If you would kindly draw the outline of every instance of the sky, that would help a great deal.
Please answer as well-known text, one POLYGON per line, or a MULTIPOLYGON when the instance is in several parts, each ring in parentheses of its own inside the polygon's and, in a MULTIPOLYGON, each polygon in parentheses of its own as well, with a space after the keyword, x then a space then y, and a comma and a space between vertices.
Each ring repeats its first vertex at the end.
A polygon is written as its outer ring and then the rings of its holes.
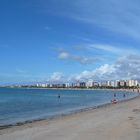
POLYGON ((0 2, 0 85, 23 83, 42 82, 46 81, 53 82, 87 81, 87 80, 92 79, 96 81, 111 80, 140 79, 140 7, 139 9, 140 1, 138 0, 86 0, 19 0, 5 0, 0 2))

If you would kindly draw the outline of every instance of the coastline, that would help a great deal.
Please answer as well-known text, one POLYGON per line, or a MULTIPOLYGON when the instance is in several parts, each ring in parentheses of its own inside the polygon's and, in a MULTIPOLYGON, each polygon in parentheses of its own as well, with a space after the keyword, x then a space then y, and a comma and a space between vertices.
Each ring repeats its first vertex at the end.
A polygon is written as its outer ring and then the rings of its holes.
POLYGON ((38 87, 40 88, 34 87, 0 87, 0 88, 4 88, 17 89, 35 89, 50 90, 88 90, 86 91, 90 90, 94 90, 92 91, 96 90, 100 90, 115 91, 120 91, 133 92, 140 93, 140 88, 129 88, 131 89, 125 88, 115 88, 117 89, 113 88, 48 88, 44 87, 46 88, 38 87))
MULTIPOLYGON (((1 125, 0 127, 0 131, 4 129, 7 129, 19 126, 31 124, 37 122, 44 121, 48 121, 56 119, 62 117, 72 115, 83 112, 89 111, 92 110, 90 111, 100 108, 104 108, 104 107, 112 105, 114 103, 109 102, 107 103, 100 104, 96 106, 90 106, 85 108, 81 108, 76 110, 71 111, 59 114, 57 114, 53 116, 42 118, 35 119, 31 120, 24 121, 22 122, 18 122, 13 124, 1 125)), ((119 92, 117 91, 126 92, 137 93, 137 96, 129 98, 128 98, 121 100, 117 100, 117 104, 121 103, 122 102, 126 102, 130 100, 132 100, 139 97, 140 96, 139 92, 136 91, 138 90, 134 91, 136 90, 122 89, 77 89, 79 88, 71 89, 67 89, 61 88, 60 90, 101 90, 114 91, 115 93, 115 91, 119 92)), ((47 89, 45 88, 19 88, 22 89, 47 89)), ((58 88, 50 88, 53 90, 59 90, 58 88)))
POLYGON ((20 140, 18 139, 24 140, 28 139, 30 140, 34 140, 41 139, 39 140, 50 139, 57 140, 64 139, 68 139, 70 138, 74 140, 85 140, 86 138, 89 140, 94 138, 95 140, 98 139, 102 139, 106 140, 110 139, 118 140, 116 139, 122 140, 126 140, 124 139, 130 140, 134 139, 139 138, 140 127, 140 123, 139 119, 140 115, 140 107, 139 109, 140 103, 140 96, 131 99, 123 101, 122 101, 115 105, 109 104, 98 107, 95 109, 86 110, 72 114, 64 116, 61 116, 55 119, 38 121, 21 125, 16 126, 9 128, 1 130, 0 131, 0 139, 3 140, 8 140, 9 137, 10 139, 11 140, 20 140))
MULTIPOLYGON (((6 129, 10 129, 14 127, 22 126, 35 123, 38 122, 44 121, 49 122, 49 121, 57 119, 62 117, 62 118, 64 117, 73 115, 78 114, 84 112, 92 111, 98 109, 107 107, 112 105, 111 101, 110 103, 101 104, 96 106, 87 107, 87 108, 78 109, 74 111, 71 111, 69 112, 56 115, 46 118, 37 119, 33 120, 28 120, 24 122, 17 122, 16 124, 12 124, 0 126, 0 131, 6 129)), ((122 102, 127 102, 133 100, 137 99, 135 98, 140 98, 140 94, 138 92, 138 95, 134 97, 122 100, 117 101, 117 104, 124 103, 122 102)), ((127 92, 129 91, 125 91, 123 90, 123 92, 127 92)), ((121 91, 122 91, 122 90, 118 90, 121 91)))

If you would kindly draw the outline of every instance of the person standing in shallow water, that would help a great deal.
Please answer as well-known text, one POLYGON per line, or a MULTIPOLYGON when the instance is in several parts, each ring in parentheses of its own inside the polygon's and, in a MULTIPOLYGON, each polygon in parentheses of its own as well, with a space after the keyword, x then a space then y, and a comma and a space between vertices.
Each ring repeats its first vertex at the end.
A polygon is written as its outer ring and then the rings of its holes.
POLYGON ((116 97, 116 93, 114 93, 114 97, 116 97))
POLYGON ((58 106, 61 106, 61 95, 59 94, 58 93, 57 98, 58 106))
POLYGON ((60 97, 60 93, 58 96, 58 99, 60 99, 61 95, 60 97))
POLYGON ((116 104, 117 102, 116 97, 116 93, 114 93, 113 97, 114 95, 114 99, 112 100, 111 101, 112 104, 116 104))
POLYGON ((124 99, 126 95, 124 93, 123 95, 124 99))

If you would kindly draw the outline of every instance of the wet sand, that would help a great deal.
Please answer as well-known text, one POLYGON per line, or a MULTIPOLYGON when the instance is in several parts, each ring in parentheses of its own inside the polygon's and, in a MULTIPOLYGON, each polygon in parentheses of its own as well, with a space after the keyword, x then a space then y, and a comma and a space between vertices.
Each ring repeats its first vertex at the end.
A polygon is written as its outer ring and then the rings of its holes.
POLYGON ((19 126, 15 126, 11 128, 0 130, 0 140, 139 140, 140 138, 140 97, 137 97, 137 98, 126 101, 120 103, 107 105, 99 108, 74 114, 57 118, 52 120, 48 121, 45 120, 31 123, 29 123, 19 126))

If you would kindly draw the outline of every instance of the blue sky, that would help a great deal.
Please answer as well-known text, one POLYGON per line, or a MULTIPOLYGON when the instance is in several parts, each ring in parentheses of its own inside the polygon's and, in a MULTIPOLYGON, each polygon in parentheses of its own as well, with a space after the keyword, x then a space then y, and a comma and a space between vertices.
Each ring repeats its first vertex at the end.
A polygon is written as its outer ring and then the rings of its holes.
POLYGON ((97 80, 136 79, 140 79, 140 33, 140 11, 139 7, 140 3, 138 0, 125 0, 121 1, 109 0, 106 1, 102 0, 70 0, 72 1, 64 0, 12 0, 0 1, 0 63, 1 64, 0 71, 0 84, 26 83, 30 82, 53 81, 65 81, 86 80, 90 79, 97 80))

